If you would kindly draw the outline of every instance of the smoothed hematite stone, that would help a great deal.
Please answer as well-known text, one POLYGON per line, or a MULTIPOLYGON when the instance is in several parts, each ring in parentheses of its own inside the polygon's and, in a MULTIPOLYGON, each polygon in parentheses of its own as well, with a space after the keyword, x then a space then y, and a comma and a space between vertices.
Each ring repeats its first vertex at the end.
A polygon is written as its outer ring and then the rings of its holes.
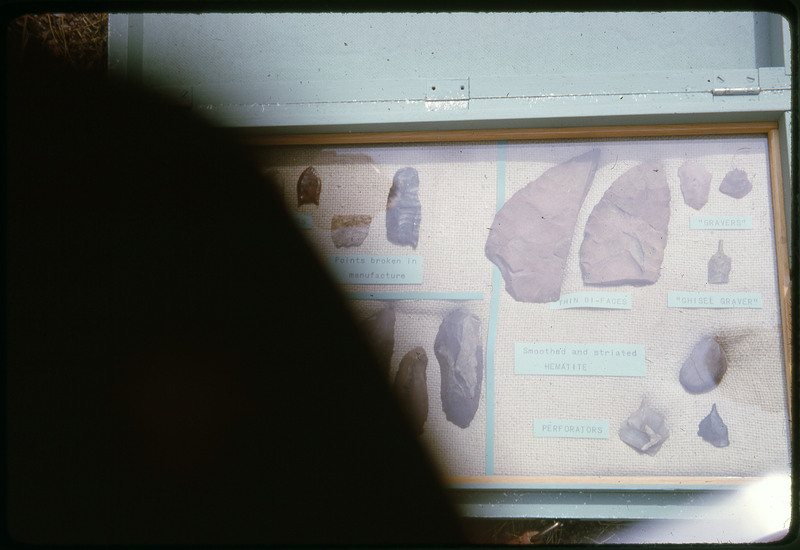
POLYGON ((639 409, 630 416, 622 425, 619 431, 620 439, 638 452, 652 456, 656 454, 669 436, 669 432, 663 416, 650 408, 647 399, 644 399, 639 409))
POLYGON ((664 170, 659 163, 644 163, 627 171, 612 184, 592 211, 587 221, 579 254, 584 283, 591 285, 640 285, 653 284, 658 280, 667 240, 667 228, 670 216, 670 192, 664 170))
POLYGON ((706 336, 697 343, 689 356, 682 366, 679 373, 679 381, 686 391, 692 394, 701 394, 711 391, 719 385, 727 369, 727 359, 725 353, 714 336, 706 336))
POLYGON ((416 347, 405 354, 401 361, 394 382, 394 387, 402 404, 407 410, 411 423, 411 427, 415 434, 421 434, 428 415, 428 394, 426 373, 428 362, 427 354, 422 347, 416 347))
POLYGON ((461 428, 468 428, 479 406, 484 363, 480 321, 477 317, 462 309, 458 309, 447 315, 442 322, 434 342, 434 352, 440 366, 442 407, 448 420, 461 428))
POLYGON ((316 171, 313 167, 307 167, 302 173, 298 180, 297 189, 298 207, 305 204, 314 204, 319 205, 319 200, 322 186, 320 178, 316 171))
POLYGON ((699 164, 691 162, 686 162, 679 168, 678 173, 682 195, 686 204, 696 210, 700 210, 707 203, 709 195, 712 174, 699 164))
POLYGON ((368 341, 372 346, 377 360, 383 371, 388 375, 390 370, 393 351, 394 353, 396 313, 394 308, 390 303, 361 321, 361 326, 368 341))
POLYGON ((485 247, 485 256, 498 267, 504 279, 507 292, 517 301, 541 303, 557 301, 560 296, 565 264, 572 242, 579 211, 593 180, 601 151, 595 149, 551 168, 513 195, 495 215, 485 247))
POLYGON ((717 412, 716 404, 712 404, 711 412, 699 423, 698 434, 703 439, 716 447, 725 447, 729 445, 728 431, 727 427, 717 412))
POLYGON ((731 260, 723 251, 723 240, 719 240, 718 250, 710 259, 708 263, 708 283, 715 284, 724 284, 729 282, 729 274, 731 270, 731 260))
POLYGON ((737 199, 742 198, 748 194, 752 188, 752 184, 743 170, 735 169, 726 174, 721 183, 719 188, 720 192, 737 199))
POLYGON ((368 235, 370 226, 372 219, 370 215, 336 215, 332 217, 331 226, 331 235, 333 242, 337 248, 344 247, 356 247, 361 245, 368 235))
POLYGON ((404 246, 408 245, 416 249, 418 242, 421 217, 421 203, 418 196, 419 178, 417 170, 412 167, 406 167, 397 171, 393 179, 393 183, 388 196, 386 210, 386 223, 387 239, 394 244, 404 246))

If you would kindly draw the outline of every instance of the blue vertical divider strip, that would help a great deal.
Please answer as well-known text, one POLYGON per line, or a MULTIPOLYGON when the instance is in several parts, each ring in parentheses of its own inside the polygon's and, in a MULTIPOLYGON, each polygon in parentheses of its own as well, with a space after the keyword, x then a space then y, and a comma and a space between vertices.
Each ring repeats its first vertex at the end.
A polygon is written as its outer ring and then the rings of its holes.
MULTIPOLYGON (((493 270, 492 286, 487 344, 486 378, 487 382, 485 462, 485 475, 490 476, 494 475, 494 442, 495 420, 495 394, 494 361, 500 290, 502 281, 499 269, 494 265, 493 270)), ((497 145, 497 177, 496 208, 497 212, 502 207, 505 201, 506 144, 502 139, 497 145)))

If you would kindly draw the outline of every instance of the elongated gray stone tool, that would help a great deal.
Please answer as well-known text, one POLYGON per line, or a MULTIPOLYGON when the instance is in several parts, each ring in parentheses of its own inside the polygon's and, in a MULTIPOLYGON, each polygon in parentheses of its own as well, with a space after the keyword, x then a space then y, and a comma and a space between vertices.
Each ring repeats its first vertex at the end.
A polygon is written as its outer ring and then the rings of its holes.
POLYGON ((639 409, 628 418, 622 425, 619 432, 620 439, 640 453, 647 454, 651 456, 655 455, 669 436, 669 431, 662 415, 650 408, 648 401, 644 399, 639 409))
POLYGON ((591 212, 586 224, 583 241, 579 253, 584 283, 592 285, 640 285, 653 284, 658 280, 667 240, 667 228, 670 216, 670 192, 664 170, 659 163, 645 163, 630 169, 614 182, 591 212))
POLYGON ((696 210, 700 210, 707 203, 709 195, 712 174, 699 164, 691 162, 686 162, 679 168, 678 173, 682 195, 686 204, 696 210))
POLYGON ((461 308, 447 315, 442 322, 434 342, 434 352, 440 366, 441 378, 441 393, 442 407, 448 420, 461 428, 467 428, 473 419, 479 405, 484 364, 480 319, 461 308))
POLYGON ((416 250, 418 242, 421 217, 421 203, 418 196, 419 178, 417 170, 412 167, 406 167, 397 171, 393 179, 393 183, 388 196, 386 210, 386 223, 387 239, 393 244, 410 246, 416 250))
POLYGON ((752 188, 752 184, 749 180, 746 173, 742 170, 738 169, 734 169, 726 174, 721 183, 719 188, 720 192, 737 199, 742 198, 748 194, 752 188))
POLYGON ((492 224, 485 247, 485 256, 498 267, 504 279, 507 292, 517 301, 543 303, 559 300, 565 264, 571 245, 580 208, 593 180, 601 151, 595 149, 547 170, 539 177, 514 194, 497 213, 492 224))
POLYGON ((713 404, 711 411, 700 423, 698 429, 698 435, 716 447, 724 447, 729 446, 728 429, 717 411, 716 404, 713 404))
POLYGON ((412 424, 412 428, 415 434, 421 434, 428 415, 429 404, 426 372, 428 363, 428 357, 423 347, 416 347, 404 355, 395 378, 394 386, 401 402, 406 408, 412 424))
POLYGON ((719 240, 718 250, 710 259, 708 263, 708 283, 715 284, 724 284, 729 282, 729 274, 731 270, 731 258, 724 254, 723 249, 723 240, 719 240))
POLYGON ((727 357, 714 336, 708 336, 703 338, 696 344, 691 353, 680 369, 679 376, 679 381, 686 391, 692 394, 701 394, 712 390, 718 386, 727 370, 727 357))
POLYGON ((376 357, 382 369, 388 377, 391 366, 391 358, 394 351, 395 339, 394 330, 395 332, 396 315, 394 307, 390 304, 387 305, 361 321, 361 326, 365 336, 372 346, 376 357))

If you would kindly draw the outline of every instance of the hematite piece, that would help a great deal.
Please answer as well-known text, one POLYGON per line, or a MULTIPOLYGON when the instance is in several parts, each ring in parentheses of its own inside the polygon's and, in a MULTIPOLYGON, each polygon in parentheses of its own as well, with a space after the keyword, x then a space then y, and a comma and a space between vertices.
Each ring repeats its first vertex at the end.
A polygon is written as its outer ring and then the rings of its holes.
POLYGON ((686 391, 693 394, 701 394, 712 390, 719 385, 727 369, 727 357, 715 337, 709 336, 700 340, 682 366, 679 375, 679 381, 686 391))
POLYGON ((388 376, 391 365, 391 358, 394 351, 395 338, 394 334, 396 318, 396 314, 393 306, 388 304, 365 319, 360 323, 367 339, 373 347, 374 352, 382 369, 388 376))
POLYGON ((690 162, 686 162, 679 168, 678 173, 681 182, 680 186, 683 197, 686 204, 696 210, 700 210, 707 203, 710 189, 710 182, 713 176, 704 167, 698 164, 690 162))
POLYGON ((434 351, 440 366, 441 376, 441 391, 442 407, 447 419, 461 428, 468 428, 479 406, 484 363, 481 336, 480 319, 464 310, 460 309, 452 312, 445 317, 441 324, 434 343, 434 351))
POLYGON ((356 247, 361 245, 368 235, 370 226, 372 219, 370 215, 336 215, 332 217, 331 226, 331 235, 333 242, 337 248, 344 247, 356 247))
POLYGON ((401 361, 395 379, 394 386, 401 401, 407 409, 412 423, 412 428, 415 434, 421 434, 428 415, 428 394, 426 373, 428 358, 425 350, 421 347, 416 347, 407 353, 401 361))
POLYGON ((715 284, 724 284, 729 282, 729 275, 731 268, 731 260, 723 251, 723 240, 719 240, 718 250, 710 259, 708 263, 708 283, 715 284))
POLYGON ((543 303, 559 300, 565 263, 572 243, 577 217, 584 199, 592 183, 601 151, 595 149, 547 170, 539 177, 514 194, 497 213, 492 224, 485 247, 485 256, 498 267, 504 279, 507 291, 516 301, 543 303))
POLYGON ((319 205, 319 199, 321 192, 321 181, 317 173, 313 167, 308 167, 301 175, 298 180, 297 187, 298 206, 311 203, 319 205))
POLYGON ((658 280, 667 238, 667 228, 670 216, 670 192, 664 171, 658 163, 645 163, 629 170, 614 182, 595 207, 587 220, 584 238, 580 250, 580 264, 585 284, 602 285, 640 285, 653 284, 658 280))
POLYGON ((716 410, 716 404, 713 404, 711 411, 699 424, 698 435, 716 447, 725 447, 729 445, 728 433, 728 429, 716 410))
POLYGON ((419 229, 421 218, 421 204, 418 196, 419 178, 417 170, 412 167, 406 167, 397 171, 393 179, 393 183, 388 196, 386 210, 386 224, 387 238, 391 243, 399 245, 409 245, 416 249, 418 243, 419 229))
POLYGON ((719 188, 720 192, 738 199, 747 195, 752 188, 752 184, 749 180, 746 173, 742 170, 734 169, 727 174, 723 179, 719 188))
POLYGON ((621 440, 639 452, 652 456, 656 454, 664 442, 669 436, 669 431, 662 416, 650 408, 648 402, 644 399, 639 409, 624 422, 620 429, 619 434, 621 440))

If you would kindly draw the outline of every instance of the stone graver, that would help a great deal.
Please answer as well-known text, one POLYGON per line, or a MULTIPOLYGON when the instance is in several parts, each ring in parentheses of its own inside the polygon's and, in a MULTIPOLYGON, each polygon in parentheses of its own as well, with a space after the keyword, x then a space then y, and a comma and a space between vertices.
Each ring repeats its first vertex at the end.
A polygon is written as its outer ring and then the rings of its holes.
POLYGON ((679 381, 686 391, 692 394, 701 394, 712 390, 719 385, 727 369, 727 359, 725 353, 714 336, 706 336, 697 343, 689 356, 682 366, 679 373, 679 381))
POLYGON ((713 404, 711 411, 699 424, 698 431, 699 436, 716 447, 725 447, 729 445, 728 433, 728 429, 719 415, 715 404, 713 404))
POLYGON ((386 375, 389 375, 391 364, 391 358, 394 351, 395 339, 394 333, 395 329, 396 317, 395 310, 391 303, 385 306, 361 321, 360 325, 368 342, 372 345, 375 356, 386 375))
POLYGON ((331 226, 331 235, 333 242, 337 248, 344 247, 356 247, 361 245, 368 235, 372 217, 368 215, 336 215, 332 217, 331 226))
POLYGON ((749 180, 746 173, 742 170, 738 169, 734 169, 726 174, 720 185, 719 190, 723 193, 737 199, 742 198, 748 194, 752 188, 752 184, 749 180))
POLYGON ((650 408, 647 399, 643 399, 640 408, 629 417, 622 425, 619 431, 620 439, 640 453, 654 456, 660 449, 665 440, 669 437, 669 431, 664 420, 663 416, 650 408))
POLYGON ((322 186, 320 178, 316 171, 313 167, 309 167, 302 172, 298 180, 297 189, 298 207, 305 204, 314 204, 319 205, 319 200, 322 186))
POLYGON ((551 168, 513 195, 495 215, 485 247, 485 256, 498 267, 504 279, 507 292, 517 301, 543 303, 559 300, 565 264, 571 245, 580 208, 593 180, 600 154, 599 150, 595 149, 551 168))
POLYGON ((723 249, 723 240, 719 240, 718 250, 710 259, 708 263, 708 283, 715 284, 724 284, 729 282, 729 274, 731 270, 731 258, 724 254, 723 249))
POLYGON ((450 313, 443 319, 434 342, 434 352, 440 366, 441 376, 441 391, 442 407, 448 420, 461 428, 468 428, 479 406, 484 364, 480 319, 461 308, 450 313))
POLYGON ((670 216, 670 193, 665 173, 660 164, 651 162, 639 165, 627 171, 612 184, 592 211, 587 221, 579 254, 584 283, 592 285, 640 285, 653 284, 658 280, 667 239, 667 228, 670 216))
POLYGON ((418 435, 422 433, 424 424, 428 416, 428 394, 426 373, 428 362, 427 354, 422 347, 416 347, 405 354, 401 361, 394 382, 394 387, 401 402, 406 408, 410 418, 413 432, 418 435))
POLYGON ((393 179, 393 183, 388 196, 386 210, 386 224, 387 238, 391 243, 404 246, 408 245, 415 249, 417 248, 421 218, 421 203, 418 196, 419 178, 417 170, 412 167, 406 167, 397 171, 393 179))
POLYGON ((699 164, 691 162, 686 162, 679 168, 678 173, 680 181, 680 188, 686 204, 695 210, 699 210, 707 203, 709 195, 712 174, 699 164))

